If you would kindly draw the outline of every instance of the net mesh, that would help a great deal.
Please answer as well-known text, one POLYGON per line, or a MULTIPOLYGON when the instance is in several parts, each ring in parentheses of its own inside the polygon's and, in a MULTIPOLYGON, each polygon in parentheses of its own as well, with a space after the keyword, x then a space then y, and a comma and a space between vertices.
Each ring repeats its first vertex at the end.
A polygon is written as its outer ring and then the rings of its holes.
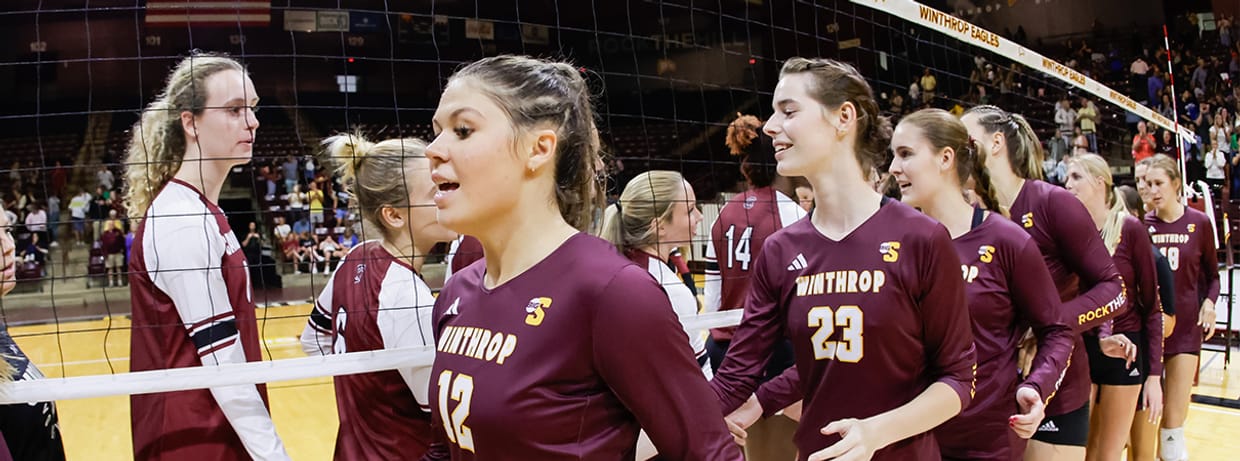
MULTIPOLYGON (((781 63, 792 56, 820 56, 851 62, 870 80, 884 110, 895 118, 925 105, 949 109, 989 102, 1024 113, 1053 154, 1059 154, 1053 104, 1072 89, 1057 79, 886 12, 842 0, 493 1, 346 2, 286 0, 218 2, 95 0, 86 3, 50 0, 9 6, 0 20, 21 49, 0 59, 0 74, 15 90, 0 110, 0 192, 15 218, 18 290, 0 299, 0 311, 13 339, 48 377, 93 377, 47 388, 58 391, 15 395, 9 386, 7 399, 59 399, 101 394, 81 391, 108 381, 117 394, 130 393, 152 378, 128 374, 130 292, 110 285, 108 251, 99 243, 112 208, 125 232, 138 225, 115 201, 125 168, 124 153, 142 109, 159 94, 171 67, 194 49, 228 53, 245 64, 262 99, 253 161, 232 171, 219 202, 240 242, 252 221, 264 243, 252 260, 252 281, 265 357, 276 360, 253 366, 247 382, 329 376, 333 367, 306 367, 295 337, 305 323, 309 300, 325 286, 326 274, 294 274, 275 231, 277 217, 299 222, 310 213, 290 191, 325 176, 324 220, 311 223, 309 239, 375 237, 364 228, 351 231, 358 217, 318 156, 322 138, 356 129, 376 140, 409 135, 431 140, 430 118, 447 77, 463 63, 507 52, 566 59, 579 66, 597 97, 598 123, 608 159, 610 200, 634 174, 653 169, 680 170, 693 185, 708 217, 743 178, 723 142, 727 125, 741 112, 766 118, 781 63), (46 209, 47 231, 26 218, 46 209), (935 78, 933 91, 921 84, 926 74, 935 78), (921 94, 909 94, 915 81, 921 94)), ((1126 158, 1128 143, 1123 108, 1094 98, 1100 111, 1097 150, 1112 159, 1126 158)), ((1126 73, 1111 71, 1108 60, 1077 64, 1079 70, 1123 93, 1129 90, 1126 73)), ((205 387, 235 373, 178 370, 159 377, 181 376, 185 386, 205 387)), ((428 256, 426 279, 436 287, 443 246, 428 256)), ((417 354, 387 361, 372 359, 372 370, 398 366, 417 354)), ((703 240, 693 241, 688 260, 701 260, 703 240)))

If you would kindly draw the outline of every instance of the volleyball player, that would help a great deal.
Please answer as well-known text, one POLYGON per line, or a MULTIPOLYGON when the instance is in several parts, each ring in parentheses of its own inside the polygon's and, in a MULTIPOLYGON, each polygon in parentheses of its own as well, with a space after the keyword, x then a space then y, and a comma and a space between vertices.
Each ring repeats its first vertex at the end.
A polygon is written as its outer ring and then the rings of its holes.
MULTIPOLYGON (((374 144, 359 135, 339 135, 325 140, 342 180, 355 199, 362 218, 379 233, 379 240, 368 240, 352 248, 318 298, 301 338, 304 350, 309 354, 329 354, 433 345, 431 312, 435 298, 418 272, 433 246, 457 236, 437 223, 433 199, 436 188, 430 179, 429 162, 424 155, 425 143, 417 139, 390 139, 374 144)), ((431 430, 428 393, 430 370, 428 366, 333 377, 340 420, 335 449, 335 460, 415 459, 425 452, 434 438, 431 430)))
MULTIPOLYGON (((141 371, 261 360, 255 312, 244 253, 217 202, 230 168, 250 161, 258 121, 253 113, 259 97, 243 65, 227 57, 197 53, 179 62, 156 100, 149 105, 134 128, 127 156, 126 208, 144 216, 135 236, 130 263, 132 310, 131 371, 141 371)), ((130 396, 134 455, 139 460, 215 459, 289 459, 268 412, 264 385, 236 385, 130 396)))
POLYGON ((964 125, 951 113, 938 109, 924 109, 904 117, 894 131, 892 145, 894 156, 889 170, 899 184, 903 202, 920 210, 946 226, 961 262, 978 359, 976 399, 958 416, 938 427, 934 433, 945 459, 1021 460, 1026 442, 1042 422, 1045 402, 1054 395, 1072 349, 1073 335, 1062 316, 1052 279, 1032 238, 1004 216, 969 205, 961 187, 970 176, 975 178, 977 194, 989 210, 999 209, 989 179, 981 165, 981 158, 964 125), (1022 380, 1016 375, 1018 346, 1027 328, 1032 327, 1039 344, 1030 374, 1022 380))
MULTIPOLYGON (((696 198, 693 188, 679 172, 660 170, 643 172, 630 180, 617 201, 606 209, 600 236, 612 243, 626 257, 649 272, 665 291, 675 313, 681 317, 690 317, 699 314, 699 302, 668 261, 673 249, 690 242, 701 219, 701 214, 696 205, 696 198)), ((712 373, 706 349, 706 331, 689 332, 688 341, 706 378, 710 378, 712 373)))
POLYGON ((1026 459, 1035 460, 1058 458, 1083 459, 1088 435, 1090 382, 1088 360, 1080 333, 1091 329, 1114 317, 1124 305, 1124 291, 1119 275, 1084 206, 1066 191, 1041 180, 1041 146, 1031 128, 1022 116, 991 106, 977 106, 966 112, 962 119, 985 160, 985 169, 993 185, 1000 209, 1032 236, 1039 248, 1062 301, 1062 311, 1076 334, 1071 359, 1056 396, 1047 404, 1045 420, 1027 446, 1026 459))
POLYGON ((1166 256, 1175 275, 1176 322, 1171 335, 1166 339, 1164 348, 1166 383, 1164 390, 1164 410, 1160 433, 1160 458, 1167 461, 1180 461, 1188 459, 1183 426, 1186 418, 1202 343, 1214 335, 1216 315, 1214 305, 1219 293, 1218 262, 1212 234, 1212 223, 1206 215, 1181 203, 1183 184, 1176 160, 1164 155, 1155 155, 1145 176, 1152 208, 1144 220, 1159 251, 1166 256))
POLYGON ((483 58, 462 68, 448 82, 432 121, 437 138, 426 148, 438 192, 435 196, 439 222, 455 231, 476 237, 484 248, 485 264, 473 264, 452 277, 438 296, 435 307, 437 349, 431 384, 433 427, 444 432, 447 446, 438 446, 424 459, 484 460, 633 459, 639 428, 646 431, 663 458, 675 460, 740 460, 667 297, 647 271, 618 254, 610 243, 581 232, 591 223, 600 192, 597 177, 599 142, 587 85, 577 69, 569 64, 515 56, 483 58), (700 422, 696 416, 704 409, 715 416, 700 422))
MULTIPOLYGON (((1162 409, 1164 404, 1161 386, 1157 389, 1143 386, 1141 398, 1129 435, 1128 451, 1130 461, 1154 461, 1158 455, 1158 432, 1160 428, 1162 409)), ((1164 338, 1170 335, 1174 328, 1174 305, 1175 299, 1174 274, 1167 259, 1151 242, 1156 265, 1159 303, 1162 313, 1158 318, 1146 318, 1145 330, 1149 332, 1158 332, 1161 327, 1162 335, 1152 334, 1145 338, 1147 350, 1162 349, 1164 338)), ((1144 174, 1149 164, 1141 164, 1151 158, 1138 163, 1138 173, 1134 176, 1141 190, 1128 186, 1121 186, 1117 189, 1124 199, 1128 213, 1140 221, 1146 212, 1146 206, 1142 196, 1149 196, 1144 183, 1144 174)), ((1163 359, 1162 354, 1152 355, 1148 358, 1151 362, 1157 360, 1161 369, 1163 359)), ((1147 382, 1154 376, 1152 372, 1147 382)))
MULTIPOLYGON (((766 122, 764 131, 772 137, 779 174, 807 177, 816 195, 816 207, 810 219, 798 221, 769 237, 755 262, 745 312, 723 364, 711 384, 727 414, 751 398, 772 350, 785 333, 792 339, 804 399, 800 426, 795 436, 800 459, 933 459, 940 455, 930 430, 959 413, 973 397, 974 348, 959 261, 945 228, 908 206, 878 194, 866 179, 885 155, 892 132, 888 120, 880 116, 871 88, 852 66, 828 59, 791 58, 784 65, 774 95, 774 115, 766 122)), ((774 408, 760 391, 755 398, 763 408, 774 408)))
MULTIPOLYGON (((726 141, 730 154, 741 157, 740 169, 749 189, 734 196, 722 207, 712 228, 706 251, 705 312, 743 309, 750 283, 751 269, 767 238, 775 232, 805 217, 808 209, 800 207, 796 198, 801 191, 791 179, 776 173, 773 145, 770 138, 761 132, 762 122, 752 115, 741 115, 728 126, 726 141)), ((791 441, 797 425, 780 416, 760 420, 761 413, 752 411, 737 422, 748 430, 745 449, 749 461, 787 460, 795 457, 795 447, 791 441)), ((719 369, 736 328, 713 328, 708 343, 712 369, 719 369)), ((794 364, 791 343, 785 340, 779 342, 767 365, 765 379, 777 376, 794 364)), ((807 185, 804 190, 813 196, 807 185)))
POLYGON ((1130 215, 1114 187, 1109 166, 1103 158, 1095 154, 1076 155, 1069 160, 1065 188, 1084 204, 1111 255, 1128 291, 1127 306, 1114 319, 1110 338, 1087 332, 1084 339, 1089 357, 1092 382, 1096 385, 1086 456, 1089 460, 1119 460, 1128 439, 1143 384, 1150 395, 1161 396, 1162 355, 1161 328, 1162 314, 1158 304, 1157 273, 1153 249, 1147 232, 1141 222, 1130 215), (1135 357, 1116 358, 1105 355, 1101 343, 1114 340, 1135 350, 1135 357), (1147 341, 1152 334, 1158 341, 1147 341))
MULTIPOLYGON (((59 427, 55 404, 51 402, 0 405, 0 460, 13 460, 54 461, 66 459, 59 427)), ((16 381, 42 379, 43 375, 18 346, 9 334, 5 323, 0 322, 0 384, 16 381)), ((15 245, 12 235, 13 224, 9 220, 8 213, 0 212, 0 297, 7 295, 16 285, 16 268, 15 245)))

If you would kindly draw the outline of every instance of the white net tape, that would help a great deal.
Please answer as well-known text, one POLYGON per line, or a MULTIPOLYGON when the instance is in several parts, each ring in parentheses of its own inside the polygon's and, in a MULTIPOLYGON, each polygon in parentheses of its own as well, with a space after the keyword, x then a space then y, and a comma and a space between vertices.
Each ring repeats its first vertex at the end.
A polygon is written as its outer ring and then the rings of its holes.
MULTIPOLYGON (((429 366, 434 358, 433 346, 357 352, 334 355, 256 362, 100 375, 21 381, 0 385, 0 404, 24 403, 178 391, 235 385, 253 384, 362 373, 404 368, 429 366)), ((731 310, 682 318, 686 331, 739 325, 743 310, 731 310)))

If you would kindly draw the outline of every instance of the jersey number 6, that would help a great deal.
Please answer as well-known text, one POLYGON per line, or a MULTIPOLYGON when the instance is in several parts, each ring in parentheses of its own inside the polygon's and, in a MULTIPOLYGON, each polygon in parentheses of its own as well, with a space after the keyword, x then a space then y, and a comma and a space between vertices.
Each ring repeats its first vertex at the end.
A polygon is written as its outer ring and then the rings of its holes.
POLYGON ((808 313, 808 326, 817 329, 811 338, 815 360, 838 360, 843 362, 854 363, 858 362, 864 355, 863 342, 863 313, 858 306, 841 306, 835 310, 828 306, 819 306, 811 309, 808 313), (829 340, 835 331, 836 327, 842 327, 840 340, 829 340))
POLYGON ((453 380, 453 372, 445 369, 438 378, 438 405, 445 432, 449 440, 462 448, 475 453, 472 431, 464 424, 470 413, 470 406, 474 389, 473 377, 459 373, 453 380), (449 415, 447 404, 449 397, 459 403, 449 415))

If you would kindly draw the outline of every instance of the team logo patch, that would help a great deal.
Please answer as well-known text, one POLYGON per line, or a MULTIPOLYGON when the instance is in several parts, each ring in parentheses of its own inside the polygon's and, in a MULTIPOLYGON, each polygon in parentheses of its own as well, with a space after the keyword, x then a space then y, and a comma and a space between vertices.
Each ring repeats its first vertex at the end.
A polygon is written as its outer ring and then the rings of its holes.
POLYGON ((879 253, 883 255, 882 258, 884 262, 897 262, 899 255, 898 249, 899 250, 901 246, 900 242, 896 241, 891 241, 887 242, 880 243, 879 253))
POLYGON ((1024 228, 1032 228, 1034 225, 1033 214, 1034 213, 1030 212, 1025 214, 1021 217, 1021 222, 1024 228))
POLYGON ((1196 228, 1196 225, 1194 224, 1188 224, 1187 227, 1187 232, 1190 233, 1194 233, 1196 228))
POLYGON ((995 251, 995 247, 990 245, 983 245, 979 247, 978 253, 979 255, 979 260, 984 263, 989 263, 993 261, 993 255, 995 251))
POLYGON ((360 264, 356 266, 355 273, 353 280, 354 285, 359 284, 361 281, 366 268, 366 264, 360 264))
POLYGON ((548 297, 538 297, 530 300, 525 309, 528 315, 525 319, 525 324, 532 326, 540 326, 545 316, 545 309, 549 308, 552 303, 552 299, 548 297))
POLYGON ((751 195, 746 198, 743 204, 744 209, 752 209, 756 202, 758 197, 751 195))

